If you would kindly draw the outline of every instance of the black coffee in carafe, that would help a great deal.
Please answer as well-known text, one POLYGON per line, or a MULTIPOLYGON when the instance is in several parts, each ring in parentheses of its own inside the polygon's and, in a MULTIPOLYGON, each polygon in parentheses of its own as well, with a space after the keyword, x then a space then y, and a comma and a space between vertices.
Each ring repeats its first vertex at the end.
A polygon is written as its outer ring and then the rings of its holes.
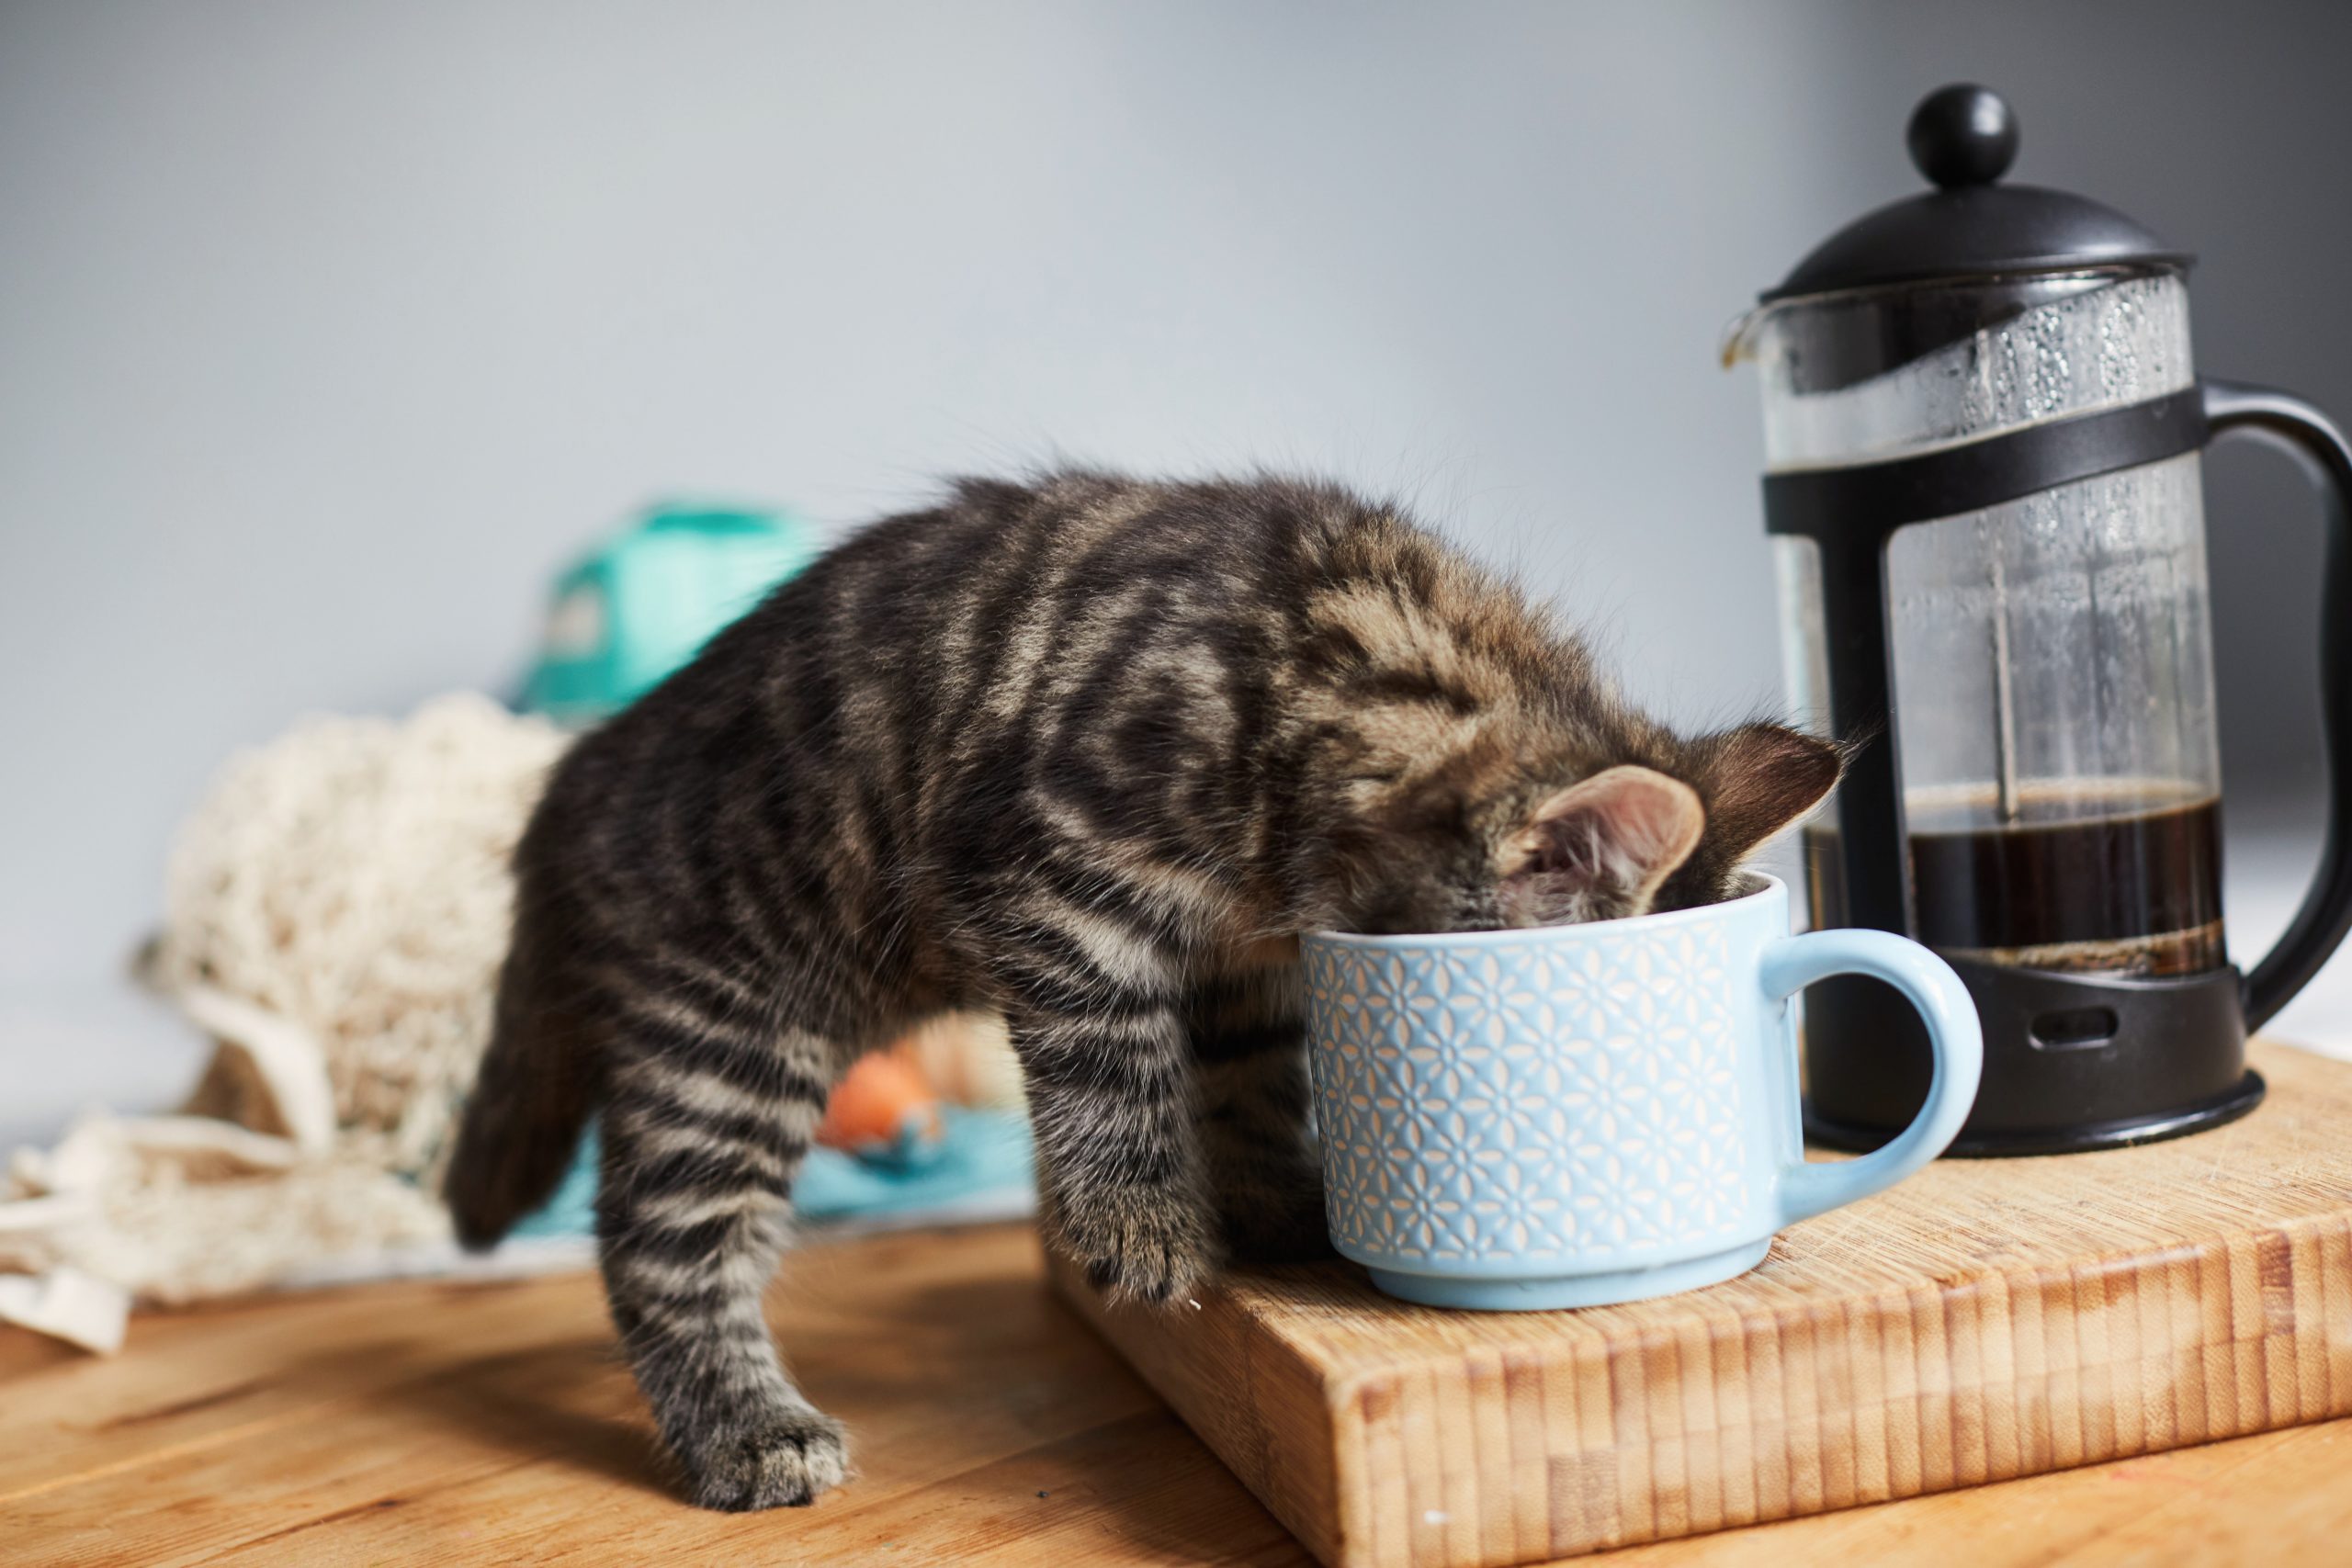
MULTIPOLYGON (((2226 963, 2221 907, 2219 799, 2186 785, 2052 784, 2025 789, 2005 822, 1993 792, 1953 793, 1909 801, 1909 852, 1917 937, 1950 956, 2050 971, 2130 976, 2173 976, 2219 968, 2226 963)), ((1837 853, 1835 828, 1823 826, 1807 832, 1816 926, 1843 924, 1838 876, 1823 874, 1837 853)))
POLYGON ((2225 963, 2221 910, 2219 801, 2211 797, 2133 811, 2131 799, 2059 799, 2046 803, 2064 816, 1988 828, 1941 829, 1917 819, 1909 838, 1920 941, 1951 953, 2036 969, 2139 976, 2176 976, 2216 968, 2225 963))

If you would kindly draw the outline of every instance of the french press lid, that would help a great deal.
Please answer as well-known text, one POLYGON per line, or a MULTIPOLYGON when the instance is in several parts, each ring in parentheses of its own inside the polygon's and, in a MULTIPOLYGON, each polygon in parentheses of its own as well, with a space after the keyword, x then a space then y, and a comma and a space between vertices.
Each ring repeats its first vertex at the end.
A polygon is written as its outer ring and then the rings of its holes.
POLYGON ((2015 113, 1999 95, 1981 85, 1957 83, 1931 93, 1917 107, 1906 130, 1906 143, 1913 164, 1937 189, 1881 207, 1838 230, 1806 255, 1778 287, 1759 296, 1765 303, 1825 293, 1928 281, 2142 265, 2187 266, 2193 259, 2135 221, 2087 197, 2041 187, 1999 183, 2019 150, 2019 129, 2015 113))

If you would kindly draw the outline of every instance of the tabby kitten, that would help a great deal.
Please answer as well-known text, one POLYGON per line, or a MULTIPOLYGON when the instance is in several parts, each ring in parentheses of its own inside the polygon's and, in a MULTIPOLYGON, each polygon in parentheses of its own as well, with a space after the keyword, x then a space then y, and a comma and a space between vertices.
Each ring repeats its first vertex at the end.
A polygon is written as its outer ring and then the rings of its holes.
POLYGON ((993 1008, 1007 1016, 1028 1089, 1046 1237, 1112 1292, 1157 1303, 1186 1298, 1223 1256, 1291 1257, 1326 1245, 1308 1122, 1296 933, 1311 929, 1431 932, 1593 919, 1716 900, 1758 843, 1815 806, 1837 780, 1839 758, 1824 742, 1760 724, 1687 741, 1613 697, 1583 648, 1521 597, 1385 506, 1306 482, 1150 483, 1076 471, 1025 484, 966 482, 937 510, 881 522, 831 552, 566 757, 518 849, 519 899, 491 1046, 457 1146, 447 1191, 464 1242, 485 1247, 550 1193, 592 1110, 601 1114, 600 1260, 630 1364, 701 1505, 734 1510, 808 1503, 845 1473, 842 1430, 804 1397, 778 1361, 760 1301, 786 1237, 790 1184, 834 1081, 853 1060, 944 1009, 993 1008))

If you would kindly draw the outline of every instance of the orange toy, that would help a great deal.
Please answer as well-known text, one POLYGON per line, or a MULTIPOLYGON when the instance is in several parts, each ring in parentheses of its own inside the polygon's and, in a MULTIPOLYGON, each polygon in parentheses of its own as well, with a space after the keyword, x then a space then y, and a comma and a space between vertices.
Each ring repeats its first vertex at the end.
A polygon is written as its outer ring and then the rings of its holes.
POLYGON ((902 1158, 924 1149, 936 1147, 944 1134, 939 1100, 922 1069, 903 1047, 895 1047, 860 1058, 833 1089, 816 1136, 820 1145, 870 1157, 902 1158))

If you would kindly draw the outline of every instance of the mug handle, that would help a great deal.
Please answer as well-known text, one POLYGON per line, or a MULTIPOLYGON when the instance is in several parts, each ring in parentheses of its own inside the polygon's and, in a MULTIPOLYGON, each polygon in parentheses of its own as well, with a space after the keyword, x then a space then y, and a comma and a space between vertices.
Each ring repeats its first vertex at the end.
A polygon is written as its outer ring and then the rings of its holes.
POLYGON ((1903 993, 1922 1016, 1933 1054, 1932 1077, 1924 1104, 1907 1127, 1882 1148, 1849 1161, 1809 1162, 1801 1158, 1782 1168, 1778 1190, 1779 1224, 1784 1226, 1878 1192, 1912 1174, 1944 1150, 1957 1135, 1974 1101, 1982 1071, 1982 1032, 1974 1003, 1954 970, 1928 949, 1901 936, 1867 929, 1833 929, 1781 938, 1766 949, 1759 966, 1759 981, 1770 1000, 1784 1005, 1799 989, 1832 976, 1859 973, 1884 981, 1903 993))
POLYGON ((2289 929, 2250 973, 2244 986, 2245 1025, 2249 1032, 2265 1023, 2314 976, 2352 929, 2352 446, 2319 411, 2289 394, 2253 385, 2207 379, 2200 383, 2208 428, 2213 438, 2242 433, 2267 438, 2300 457, 2318 483, 2327 531, 2322 607, 2322 706, 2330 799, 2320 867, 2289 929))

